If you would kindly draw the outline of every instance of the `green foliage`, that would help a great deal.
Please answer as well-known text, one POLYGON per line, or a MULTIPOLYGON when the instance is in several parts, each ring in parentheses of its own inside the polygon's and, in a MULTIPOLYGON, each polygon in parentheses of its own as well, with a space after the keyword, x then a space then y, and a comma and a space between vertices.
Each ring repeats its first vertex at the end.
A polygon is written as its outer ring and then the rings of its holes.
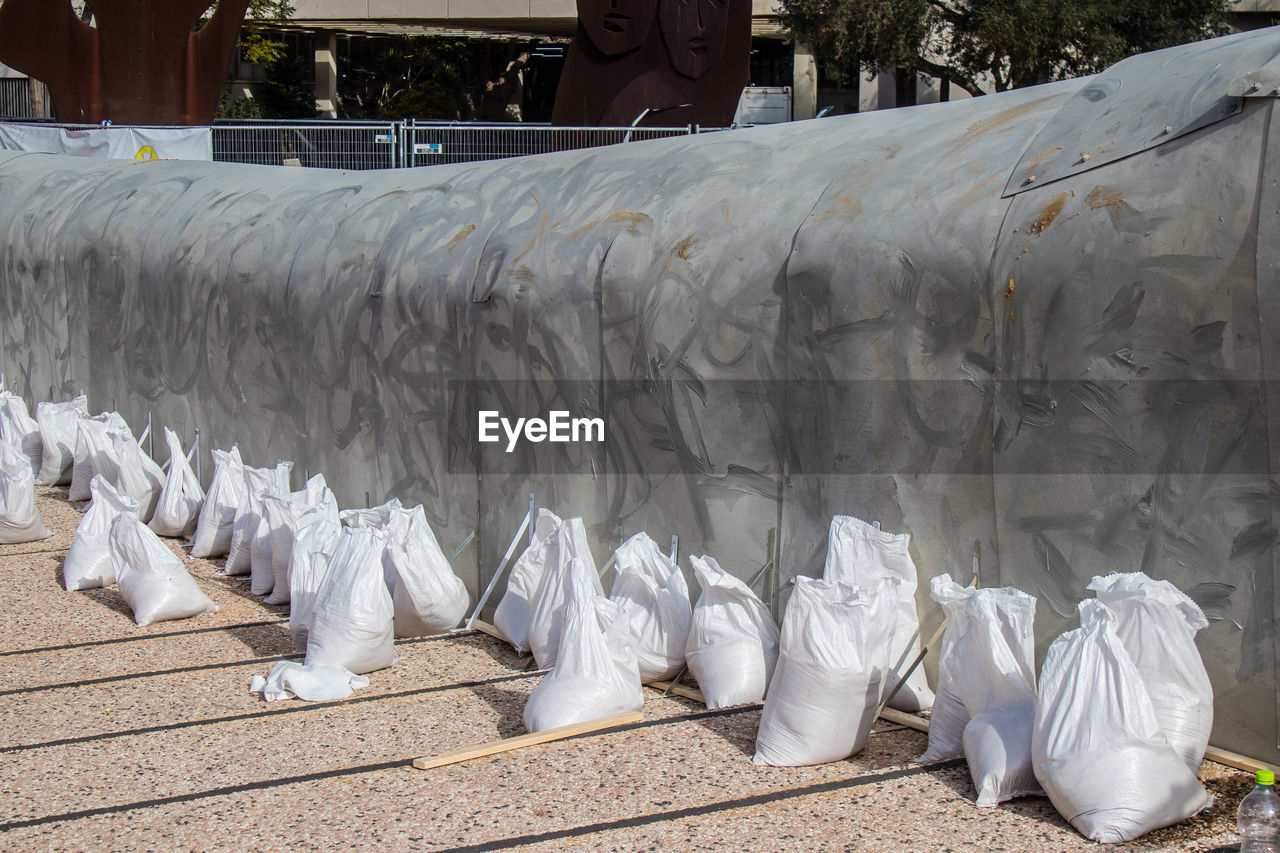
POLYGON ((974 94, 1019 87, 1096 72, 1128 55, 1225 33, 1233 0, 934 0, 778 0, 783 24, 797 40, 809 45, 829 76, 840 83, 890 67, 947 79, 974 94))
POLYGON ((289 18, 295 10, 288 0, 250 0, 240 39, 240 47, 243 58, 249 62, 264 66, 270 66, 285 58, 287 51, 287 45, 277 38, 271 38, 271 31, 266 27, 283 22, 289 18))
POLYGON ((454 120, 466 115, 467 89, 465 84, 470 46, 468 40, 421 36, 395 36, 390 38, 352 39, 349 55, 339 67, 339 114, 345 118, 396 119, 409 117, 454 120))
POLYGON ((219 118, 282 119, 301 119, 314 118, 316 114, 315 94, 307 57, 293 56, 274 64, 271 79, 252 84, 254 97, 231 100, 226 92, 216 112, 219 118))

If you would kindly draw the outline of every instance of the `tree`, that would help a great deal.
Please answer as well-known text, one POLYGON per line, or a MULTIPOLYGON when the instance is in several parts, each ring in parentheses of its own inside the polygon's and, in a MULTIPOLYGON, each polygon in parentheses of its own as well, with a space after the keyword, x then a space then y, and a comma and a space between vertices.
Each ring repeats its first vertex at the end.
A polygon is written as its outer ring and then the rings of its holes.
POLYGON ((842 84, 862 71, 870 75, 887 68, 946 79, 974 96, 1097 72, 1129 55, 1226 33, 1233 0, 931 0, 780 0, 782 25, 799 41, 809 45, 829 76, 842 84))

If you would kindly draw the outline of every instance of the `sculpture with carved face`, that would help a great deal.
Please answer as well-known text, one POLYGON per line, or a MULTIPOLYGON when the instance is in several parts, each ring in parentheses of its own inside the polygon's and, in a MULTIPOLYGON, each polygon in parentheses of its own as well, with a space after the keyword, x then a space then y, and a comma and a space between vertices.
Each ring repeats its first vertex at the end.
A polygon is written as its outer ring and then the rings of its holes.
POLYGON ((629 52, 641 46, 648 36, 654 19, 658 0, 577 0, 578 19, 591 43, 603 54, 613 56, 629 52))
POLYGON ((661 0, 658 15, 660 30, 675 71, 684 76, 695 80, 699 79, 721 59, 725 46, 730 4, 736 0, 661 0))

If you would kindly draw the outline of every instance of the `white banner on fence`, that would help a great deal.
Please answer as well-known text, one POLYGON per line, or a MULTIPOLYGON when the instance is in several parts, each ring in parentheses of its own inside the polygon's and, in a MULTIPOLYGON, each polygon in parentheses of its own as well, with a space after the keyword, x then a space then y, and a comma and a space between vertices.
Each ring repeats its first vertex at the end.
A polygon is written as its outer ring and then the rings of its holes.
POLYGON ((153 128, 113 127, 70 130, 58 127, 0 122, 0 149, 42 153, 66 154, 108 159, 146 160, 151 159, 212 160, 212 136, 210 127, 153 128))

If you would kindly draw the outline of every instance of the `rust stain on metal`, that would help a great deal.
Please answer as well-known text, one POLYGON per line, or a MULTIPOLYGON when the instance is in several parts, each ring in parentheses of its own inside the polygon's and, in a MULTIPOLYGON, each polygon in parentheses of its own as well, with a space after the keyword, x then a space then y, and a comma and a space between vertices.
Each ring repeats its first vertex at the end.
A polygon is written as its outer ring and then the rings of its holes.
POLYGON ((1098 209, 1112 206, 1125 204, 1122 191, 1117 188, 1105 185, 1097 185, 1091 190, 1086 199, 1091 208, 1098 209))
POLYGON ((628 231, 634 233, 636 226, 651 219, 646 214, 629 211, 620 211, 612 214, 607 217, 594 219, 574 230, 564 237, 564 242, 570 242, 578 239, 597 227, 602 225, 607 226, 619 226, 625 224, 628 231))
POLYGON ((478 223, 473 222, 462 229, 451 239, 447 245, 448 249, 452 250, 467 237, 476 230, 478 223))
POLYGON ((1015 126, 1021 118, 1034 113, 1040 109, 1042 104, 1042 100, 1037 100, 1006 109, 988 118, 980 120, 968 126, 966 133, 966 137, 980 136, 1001 129, 1009 129, 1015 126))
POLYGON ((1037 168, 1054 157, 1060 152, 1064 150, 1064 146, 1057 146, 1041 152, 1033 157, 1028 163, 1029 167, 1033 169, 1037 168))
POLYGON ((1030 233, 1037 234, 1044 232, 1056 219, 1062 213, 1067 201, 1074 193, 1069 191, 1059 194, 1052 199, 1028 225, 1027 229, 1030 233))
POLYGON ((851 218, 861 214, 865 209, 860 199, 847 195, 842 197, 833 205, 814 216, 814 221, 823 221, 834 218, 851 218))
POLYGON ((675 253, 683 260, 688 260, 689 256, 689 251, 695 243, 695 239, 692 235, 688 235, 676 248, 675 253))
POLYGON ((1005 298, 1009 300, 1013 299, 1015 291, 1015 282, 1013 277, 1009 277, 1008 284, 1005 294, 1005 298))

